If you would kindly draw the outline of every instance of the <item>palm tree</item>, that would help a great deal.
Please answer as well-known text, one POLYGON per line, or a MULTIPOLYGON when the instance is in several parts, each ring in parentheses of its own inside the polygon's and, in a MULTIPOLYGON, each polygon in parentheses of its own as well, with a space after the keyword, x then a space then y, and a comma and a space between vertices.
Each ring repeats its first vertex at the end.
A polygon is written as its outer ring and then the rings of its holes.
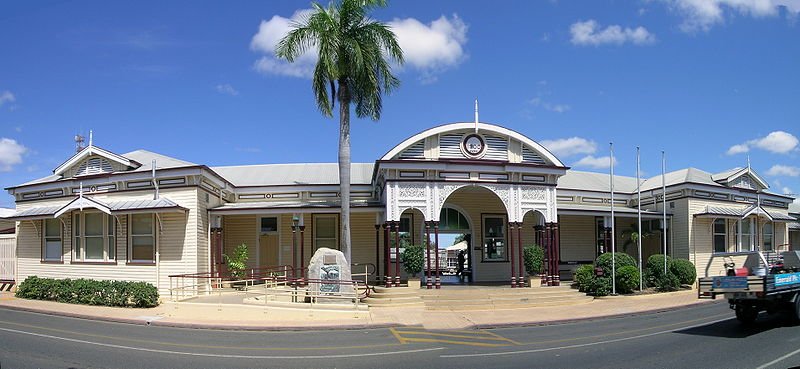
POLYGON ((623 245, 623 251, 627 252, 628 247, 633 244, 637 244, 639 237, 643 240, 651 236, 653 234, 648 231, 639 232, 638 226, 635 224, 631 224, 630 227, 622 232, 622 236, 626 238, 626 239, 623 245))
POLYGON ((308 50, 317 49, 318 59, 312 78, 312 87, 319 110, 327 117, 332 117, 335 101, 339 101, 340 126, 338 159, 341 203, 340 246, 347 260, 351 260, 350 215, 350 106, 353 102, 357 117, 368 117, 375 121, 379 120, 382 108, 382 95, 387 94, 399 86, 400 82, 391 72, 391 63, 403 64, 403 54, 394 34, 388 25, 370 19, 367 13, 374 8, 386 6, 386 0, 343 0, 330 3, 326 8, 317 3, 312 4, 314 11, 293 25, 293 29, 278 43, 275 54, 291 63, 308 50))

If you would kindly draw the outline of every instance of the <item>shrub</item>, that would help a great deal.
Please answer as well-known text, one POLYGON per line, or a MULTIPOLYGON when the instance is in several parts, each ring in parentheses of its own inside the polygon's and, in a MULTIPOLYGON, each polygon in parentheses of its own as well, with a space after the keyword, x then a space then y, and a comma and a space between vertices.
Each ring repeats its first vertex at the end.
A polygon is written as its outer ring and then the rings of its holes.
MULTIPOLYGON (((631 266, 635 267, 637 266, 636 262, 633 257, 625 253, 616 252, 618 253, 613 253, 613 256, 615 260, 617 273, 619 269, 625 266, 631 266)), ((610 277, 612 273, 612 253, 609 252, 601 255, 596 259, 595 264, 598 267, 603 268, 605 275, 610 277)))
POLYGON ((633 292, 639 285, 640 277, 639 271, 637 267, 629 265, 627 265, 617 269, 616 282, 616 288, 618 293, 628 294, 633 292))
POLYGON ((544 250, 542 246, 536 245, 532 245, 524 248, 524 264, 526 271, 529 275, 534 275, 539 274, 543 271, 544 261, 544 250))
POLYGON ((612 292, 611 279, 610 277, 604 277, 596 277, 592 278, 589 284, 586 289, 587 293, 594 296, 607 296, 612 292))
MULTIPOLYGON (((676 276, 680 284, 693 284, 697 277, 695 265, 688 260, 682 259, 673 259, 669 267, 672 274, 676 276)), ((662 273, 663 271, 663 265, 662 267, 662 273)))
POLYGON ((424 262, 424 247, 417 245, 407 246, 402 253, 402 257, 403 267, 406 272, 413 277, 414 277, 423 270, 424 262))
POLYGON ((587 292, 587 288, 591 283, 591 282, 594 277, 594 266, 590 264, 585 264, 587 265, 582 265, 577 268, 574 274, 573 283, 574 286, 577 287, 580 292, 587 292))
POLYGON ((667 292, 674 291, 678 290, 680 286, 680 282, 677 277, 670 272, 664 274, 662 269, 661 274, 655 278, 654 282, 654 286, 658 292, 667 292))
POLYGON ((116 281, 84 279, 58 279, 40 278, 36 276, 30 276, 18 286, 15 296, 20 298, 55 301, 65 303, 125 307, 154 307, 158 305, 159 293, 154 285, 144 282, 116 281))
POLYGON ((246 244, 242 243, 234 248, 232 256, 225 254, 223 256, 226 263, 227 268, 231 276, 235 279, 240 279, 244 278, 245 274, 245 270, 247 267, 246 263, 249 257, 248 252, 248 248, 246 244))
MULTIPOLYGON (((662 254, 656 254, 650 256, 647 260, 645 267, 645 276, 646 284, 652 287, 656 287, 657 280, 662 279, 664 274, 664 260, 665 256, 662 254)), ((670 265, 672 261, 671 257, 666 256, 667 270, 669 275, 670 265)))

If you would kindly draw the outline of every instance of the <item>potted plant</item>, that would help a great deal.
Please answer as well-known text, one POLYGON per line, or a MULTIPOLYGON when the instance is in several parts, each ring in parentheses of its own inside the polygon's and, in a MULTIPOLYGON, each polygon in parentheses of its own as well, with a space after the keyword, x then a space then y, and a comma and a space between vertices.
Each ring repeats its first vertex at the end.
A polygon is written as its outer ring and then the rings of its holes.
POLYGON ((529 283, 530 287, 541 286, 539 274, 542 273, 544 264, 544 248, 536 244, 524 247, 524 263, 525 269, 529 277, 529 283))
POLYGON ((238 283, 235 281, 241 281, 245 276, 245 271, 247 267, 246 263, 249 257, 248 252, 248 248, 246 244, 242 243, 234 248, 232 255, 224 254, 223 257, 225 261, 227 269, 233 281, 232 286, 239 286, 243 283, 238 283))
POLYGON ((420 282, 420 278, 416 275, 423 270, 424 260, 424 250, 422 246, 416 245, 411 246, 407 246, 401 255, 402 255, 403 268, 409 276, 408 283, 408 287, 419 289, 421 285, 420 282))

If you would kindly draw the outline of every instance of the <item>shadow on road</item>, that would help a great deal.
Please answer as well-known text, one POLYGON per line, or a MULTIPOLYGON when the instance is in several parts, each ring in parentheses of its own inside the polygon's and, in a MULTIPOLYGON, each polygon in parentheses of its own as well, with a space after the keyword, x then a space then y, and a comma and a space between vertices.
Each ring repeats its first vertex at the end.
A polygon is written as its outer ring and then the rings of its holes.
POLYGON ((748 326, 740 323, 737 319, 733 318, 727 320, 706 325, 677 331, 675 333, 701 336, 731 338, 745 338, 775 329, 792 326, 786 314, 781 313, 770 315, 762 313, 754 324, 748 326))

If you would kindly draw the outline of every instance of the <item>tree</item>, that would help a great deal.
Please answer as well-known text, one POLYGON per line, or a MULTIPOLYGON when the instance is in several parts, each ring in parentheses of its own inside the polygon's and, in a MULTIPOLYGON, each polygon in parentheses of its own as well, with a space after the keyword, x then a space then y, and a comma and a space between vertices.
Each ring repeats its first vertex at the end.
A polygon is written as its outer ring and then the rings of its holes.
POLYGON ((339 102, 340 127, 338 159, 341 203, 340 246, 347 260, 351 260, 350 211, 350 105, 354 103, 356 115, 360 118, 368 117, 375 121, 380 119, 382 108, 382 95, 387 94, 399 86, 400 82, 391 72, 391 63, 403 64, 403 55, 395 36, 388 25, 368 18, 368 12, 375 8, 386 6, 386 0, 341 0, 329 4, 326 8, 317 3, 312 3, 314 11, 293 25, 292 30, 277 44, 276 53, 278 57, 293 62, 306 51, 316 49, 318 57, 312 79, 312 88, 318 108, 326 117, 332 117, 335 101, 339 102))
POLYGON ((642 240, 646 239, 652 235, 652 233, 648 231, 639 232, 638 226, 635 224, 631 224, 630 227, 622 232, 622 236, 627 238, 623 244, 623 251, 627 252, 628 247, 633 244, 637 244, 637 243, 641 235, 642 240))

